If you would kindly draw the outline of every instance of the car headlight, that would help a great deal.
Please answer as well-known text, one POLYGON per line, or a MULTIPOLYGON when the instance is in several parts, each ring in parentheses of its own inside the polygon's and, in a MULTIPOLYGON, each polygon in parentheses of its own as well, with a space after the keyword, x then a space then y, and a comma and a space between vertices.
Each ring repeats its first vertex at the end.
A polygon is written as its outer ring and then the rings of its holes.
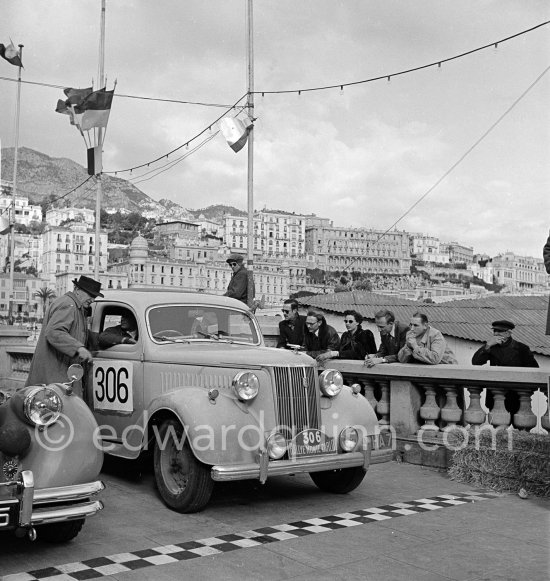
POLYGON ((271 458, 276 460, 281 458, 285 453, 287 449, 286 441, 283 435, 279 432, 275 432, 268 438, 267 445, 267 450, 270 457, 271 458))
POLYGON ((59 417, 62 411, 63 407, 62 401, 57 392, 47 386, 34 387, 25 397, 24 402, 24 412, 27 419, 31 422, 38 426, 48 426, 54 423, 59 417))
POLYGON ((234 378, 232 384, 234 392, 240 401, 248 401, 254 399, 258 393, 259 389, 259 381, 257 376, 251 372, 239 372, 234 378))
POLYGON ((357 429, 353 427, 346 427, 340 432, 339 436, 339 440, 340 446, 344 452, 349 452, 353 451, 356 447, 358 443, 359 439, 359 435, 357 429))
POLYGON ((335 370, 327 369, 321 373, 319 379, 320 383, 320 387, 322 394, 328 397, 333 397, 337 396, 340 392, 343 386, 343 376, 339 371, 335 370))

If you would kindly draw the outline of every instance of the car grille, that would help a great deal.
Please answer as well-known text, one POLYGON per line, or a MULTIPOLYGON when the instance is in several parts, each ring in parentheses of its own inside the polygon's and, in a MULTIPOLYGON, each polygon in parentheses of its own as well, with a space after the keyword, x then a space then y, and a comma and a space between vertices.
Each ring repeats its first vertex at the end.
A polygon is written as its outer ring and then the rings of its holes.
POLYGON ((277 418, 278 426, 287 439, 291 439, 298 433, 305 429, 320 429, 320 410, 318 380, 316 369, 310 366, 292 367, 274 367, 277 418))

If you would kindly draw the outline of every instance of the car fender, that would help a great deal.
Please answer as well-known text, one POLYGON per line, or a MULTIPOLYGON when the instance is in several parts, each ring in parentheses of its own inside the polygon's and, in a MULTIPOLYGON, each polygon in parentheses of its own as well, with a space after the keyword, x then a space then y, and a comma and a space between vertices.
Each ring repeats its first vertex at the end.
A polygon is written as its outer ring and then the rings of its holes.
POLYGON ((352 426, 359 430, 361 436, 372 436, 378 433, 379 429, 378 421, 375 413, 372 407, 366 398, 359 394, 355 394, 351 388, 344 385, 339 395, 333 398, 321 397, 321 415, 323 428, 326 434, 337 438, 341 430, 347 426, 352 426))
POLYGON ((209 390, 198 387, 187 387, 159 397, 152 401, 148 409, 149 435, 162 445, 159 435, 158 418, 168 412, 174 414, 185 428, 185 432, 193 452, 198 460, 209 465, 220 465, 254 461, 265 439, 264 429, 262 425, 263 417, 254 413, 249 403, 239 401, 234 394, 220 389, 216 398, 209 397, 209 390))
POLYGON ((31 439, 30 449, 19 462, 20 470, 29 470, 33 472, 36 489, 84 483, 96 480, 103 464, 103 453, 97 439, 97 424, 92 414, 82 399, 75 395, 63 395, 63 412, 57 421, 52 425, 42 429, 22 421, 11 405, 5 411, 4 422, 16 422, 27 430, 31 439))

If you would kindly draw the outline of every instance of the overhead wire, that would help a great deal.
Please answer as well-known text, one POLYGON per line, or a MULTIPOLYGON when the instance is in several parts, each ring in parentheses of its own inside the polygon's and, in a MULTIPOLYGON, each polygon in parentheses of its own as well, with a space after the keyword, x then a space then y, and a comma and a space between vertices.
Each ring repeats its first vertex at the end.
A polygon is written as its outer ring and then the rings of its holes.
MULTIPOLYGON (((504 119, 527 95, 539 82, 550 69, 550 64, 536 78, 512 103, 468 149, 460 156, 456 162, 452 164, 434 184, 423 194, 390 226, 377 238, 373 244, 375 246, 384 237, 418 205, 453 171, 474 151, 477 147, 504 119)), ((361 257, 357 257, 344 267, 346 269, 355 263, 361 257)))
POLYGON ((252 93, 264 96, 270 94, 280 94, 301 93, 334 89, 342 89, 345 87, 353 86, 372 82, 385 79, 389 80, 393 77, 399 76, 436 66, 439 67, 444 63, 452 61, 492 47, 498 47, 498 45, 518 37, 529 33, 537 29, 550 24, 550 21, 545 21, 535 26, 499 40, 490 43, 474 49, 469 50, 454 56, 436 60, 428 64, 418 66, 393 73, 388 73, 367 79, 345 83, 338 83, 329 85, 305 88, 285 90, 259 91, 255 91, 252 93))

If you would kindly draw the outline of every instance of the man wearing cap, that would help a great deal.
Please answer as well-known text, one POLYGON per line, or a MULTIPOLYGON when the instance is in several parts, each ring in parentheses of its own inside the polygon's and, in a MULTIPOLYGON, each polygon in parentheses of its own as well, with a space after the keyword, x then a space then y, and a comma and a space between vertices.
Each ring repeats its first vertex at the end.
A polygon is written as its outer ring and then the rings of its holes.
POLYGON ((249 273, 243 264, 243 256, 239 254, 234 253, 229 255, 226 261, 231 268, 233 273, 228 285, 227 291, 224 295, 241 301, 248 305, 248 287, 249 273))
POLYGON ((474 353, 472 360, 472 365, 483 365, 489 361, 491 366, 537 367, 539 366, 531 351, 528 346, 513 339, 511 331, 515 328, 514 323, 506 320, 500 320, 492 322, 492 328, 493 336, 489 338, 483 346, 474 353))
POLYGON ((37 342, 26 385, 46 384, 67 381, 67 370, 70 365, 76 363, 92 363, 92 355, 87 348, 89 339, 86 319, 90 305, 98 296, 103 297, 100 283, 86 276, 80 276, 79 280, 73 279, 74 289, 52 302, 45 315, 41 332, 37 342))

